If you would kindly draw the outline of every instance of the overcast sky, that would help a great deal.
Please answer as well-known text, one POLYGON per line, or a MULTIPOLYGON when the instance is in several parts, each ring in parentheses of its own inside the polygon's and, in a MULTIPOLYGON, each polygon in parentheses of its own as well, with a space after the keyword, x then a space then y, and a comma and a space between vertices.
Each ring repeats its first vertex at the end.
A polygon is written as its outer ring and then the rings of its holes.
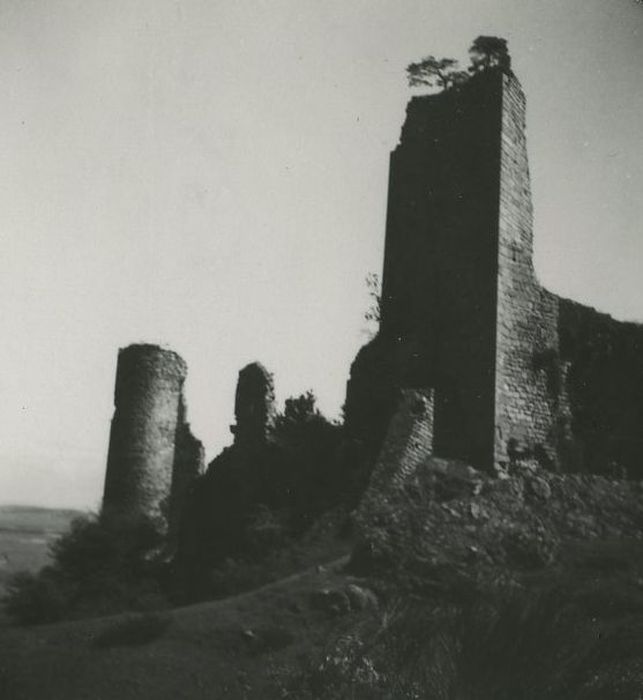
POLYGON ((535 208, 536 265, 540 279, 552 289, 623 318, 643 320, 643 197, 643 78, 643 4, 634 0, 253 0, 0 0, 0 82, 2 93, 0 216, 0 369, 0 501, 97 508, 101 497, 118 347, 134 342, 161 342, 178 351, 189 364, 187 397, 193 430, 205 443, 209 460, 229 441, 237 371, 256 358, 274 372, 279 399, 313 388, 328 415, 338 415, 351 359, 365 339, 366 273, 381 270, 389 151, 396 145, 408 96, 403 67, 429 53, 466 59, 466 48, 479 33, 505 36, 528 99, 528 141, 535 208))

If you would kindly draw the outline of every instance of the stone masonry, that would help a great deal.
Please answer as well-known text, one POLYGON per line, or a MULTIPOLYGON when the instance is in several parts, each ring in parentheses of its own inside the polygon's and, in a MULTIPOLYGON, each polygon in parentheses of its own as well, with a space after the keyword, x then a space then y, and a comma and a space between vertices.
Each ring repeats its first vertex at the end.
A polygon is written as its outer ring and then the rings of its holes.
POLYGON ((178 354, 154 345, 130 345, 119 351, 115 392, 115 410, 112 422, 103 500, 103 512, 135 518, 142 516, 151 519, 164 534, 175 530, 174 522, 181 510, 180 500, 202 468, 203 452, 202 446, 190 433, 186 418, 182 392, 187 370, 186 364, 178 354))
POLYGON ((368 503, 370 495, 385 493, 402 486, 415 467, 433 452, 433 389, 422 390, 400 389, 396 410, 390 422, 384 442, 373 471, 368 489, 362 501, 362 507, 368 503))
POLYGON ((433 95, 411 98, 400 142, 391 155, 380 330, 376 338, 361 350, 353 364, 347 390, 346 433, 376 455, 395 410, 394 389, 431 387, 434 391, 432 444, 428 446, 437 456, 458 459, 490 472, 518 462, 537 462, 551 469, 606 471, 615 469, 640 478, 643 414, 643 326, 618 322, 603 314, 557 296, 539 286, 533 266, 532 208, 525 131, 525 97, 515 74, 495 68, 473 76, 464 86, 433 95))

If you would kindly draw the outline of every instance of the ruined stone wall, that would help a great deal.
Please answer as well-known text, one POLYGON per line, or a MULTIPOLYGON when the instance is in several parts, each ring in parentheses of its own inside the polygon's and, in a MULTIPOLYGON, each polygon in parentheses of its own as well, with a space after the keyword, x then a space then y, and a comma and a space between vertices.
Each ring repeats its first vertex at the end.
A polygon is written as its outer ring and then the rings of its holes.
POLYGON ((361 349, 351 366, 344 408, 345 417, 344 426, 346 435, 362 452, 365 459, 373 459, 379 452, 396 405, 397 391, 402 382, 399 370, 395 362, 395 342, 388 342, 381 334, 361 349))
POLYGON ((568 399, 571 428, 575 441, 570 462, 571 468, 641 479, 643 474, 643 324, 616 321, 608 315, 564 298, 559 298, 560 365, 563 369, 562 379, 568 399))
POLYGON ((496 390, 495 411, 495 463, 503 467, 513 458, 535 459, 554 465, 556 461, 556 422, 561 398, 549 379, 547 362, 558 354, 558 304, 556 298, 539 287, 533 269, 533 218, 526 142, 525 97, 518 81, 512 74, 502 74, 502 127, 500 163, 500 187, 498 229, 498 264, 495 377, 496 390))
POLYGON ((176 464, 185 464, 184 460, 177 461, 176 438, 182 431, 182 390, 187 370, 185 362, 174 352, 152 345, 130 345, 119 351, 115 392, 115 412, 112 422, 103 501, 103 512, 113 512, 132 517, 145 516, 154 520, 162 532, 167 530, 170 513, 170 496, 173 479, 177 483, 182 481, 181 477, 173 477, 176 464))
POLYGON ((434 392, 430 389, 404 389, 399 391, 397 406, 389 425, 384 442, 371 476, 370 481, 361 502, 358 517, 368 518, 380 508, 381 501, 403 486, 407 478, 413 473, 416 466, 433 452, 434 392))
POLYGON ((407 367, 403 385, 435 387, 435 452, 491 468, 493 456, 495 318, 500 145, 502 98, 502 74, 494 71, 474 77, 464 88, 410 100, 400 143, 391 156, 388 211, 383 282, 381 334, 398 344, 398 353, 407 367))
POLYGON ((533 267, 532 207, 526 141, 525 97, 515 75, 493 68, 475 76, 461 88, 410 100, 400 143, 391 155, 380 333, 355 359, 347 389, 346 416, 347 434, 368 446, 359 468, 371 466, 393 414, 396 387, 430 387, 434 388, 433 449, 437 456, 458 458, 483 469, 502 468, 517 462, 535 462, 554 470, 618 471, 639 477, 643 472, 643 326, 616 322, 610 317, 556 296, 539 285, 533 267))
POLYGON ((276 413, 273 377, 260 363, 255 362, 245 366, 239 373, 235 399, 235 411, 236 425, 230 427, 235 436, 235 444, 239 445, 254 446, 265 442, 274 424, 276 413))

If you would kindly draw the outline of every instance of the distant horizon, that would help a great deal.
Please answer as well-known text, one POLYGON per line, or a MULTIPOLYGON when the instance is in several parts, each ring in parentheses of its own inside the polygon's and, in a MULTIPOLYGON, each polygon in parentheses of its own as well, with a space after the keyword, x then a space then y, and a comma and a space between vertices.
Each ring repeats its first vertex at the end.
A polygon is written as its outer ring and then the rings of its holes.
POLYGON ((0 69, 5 87, 5 124, 0 140, 4 168, 10 175, 0 193, 0 232, 6 253, 0 261, 0 297, 5 341, 0 349, 0 504, 87 510, 100 507, 118 349, 137 342, 158 343, 179 353, 187 363, 186 403, 194 434, 205 444, 208 463, 230 440, 237 372, 257 359, 274 375, 278 403, 312 388, 328 418, 339 416, 350 363, 368 335, 366 274, 381 273, 390 152, 397 143, 410 90, 403 75, 407 64, 429 54, 465 59, 469 43, 481 33, 507 38, 513 68, 527 96, 527 136, 534 208, 534 267, 543 287, 621 320, 643 323, 640 262, 643 257, 643 209, 638 188, 643 180, 640 71, 643 61, 643 5, 632 0, 573 0, 535 5, 527 0, 405 0, 398 5, 278 0, 268 6, 240 1, 212 6, 199 0, 87 3, 6 0, 2 8, 0 69))

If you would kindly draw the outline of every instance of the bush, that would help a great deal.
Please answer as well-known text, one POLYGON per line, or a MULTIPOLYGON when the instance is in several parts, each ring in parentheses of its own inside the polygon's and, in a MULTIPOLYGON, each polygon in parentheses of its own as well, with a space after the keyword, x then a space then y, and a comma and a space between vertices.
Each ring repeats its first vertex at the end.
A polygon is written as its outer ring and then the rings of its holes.
POLYGON ((5 604, 8 615, 21 624, 35 624, 115 613, 127 610, 147 610, 167 606, 164 584, 165 568, 154 555, 160 547, 161 538, 151 522, 141 519, 134 520, 120 517, 87 516, 74 520, 70 531, 51 545, 53 564, 35 575, 23 572, 17 574, 10 580, 5 604))
POLYGON ((59 621, 63 618, 68 607, 69 591, 65 581, 57 577, 52 567, 46 567, 37 575, 27 572, 18 572, 9 581, 7 586, 6 611, 11 617, 20 623, 26 625, 59 621))
POLYGON ((274 511, 264 505, 258 505, 246 520, 246 543, 249 554, 260 558, 265 555, 268 551, 283 547, 289 543, 289 526, 290 514, 286 511, 274 511))
POLYGON ((342 429, 340 425, 326 419, 316 407, 316 397, 309 391, 297 397, 292 397, 286 400, 283 414, 277 416, 272 437, 294 468, 292 483, 292 493, 290 507, 295 530, 301 534, 315 517, 342 501, 346 491, 345 475, 338 457, 338 452, 342 437, 342 429))

